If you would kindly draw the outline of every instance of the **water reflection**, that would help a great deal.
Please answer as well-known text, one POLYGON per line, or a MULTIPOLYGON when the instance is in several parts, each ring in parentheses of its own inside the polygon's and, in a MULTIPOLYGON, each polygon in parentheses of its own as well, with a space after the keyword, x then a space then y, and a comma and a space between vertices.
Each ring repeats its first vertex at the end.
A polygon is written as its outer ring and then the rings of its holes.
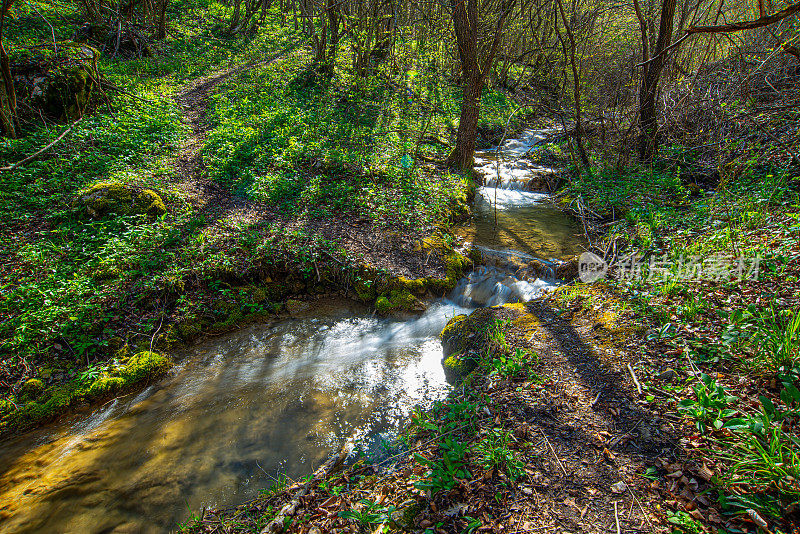
POLYGON ((449 318, 464 310, 442 301, 417 319, 403 322, 373 318, 364 310, 340 303, 317 316, 252 327, 209 341, 187 353, 177 373, 140 393, 110 402, 95 413, 3 444, 0 460, 0 532, 165 532, 202 506, 229 505, 254 497, 280 470, 293 478, 310 472, 352 435, 367 438, 394 428, 414 405, 445 396, 448 390, 440 362, 442 353, 437 336, 449 318))

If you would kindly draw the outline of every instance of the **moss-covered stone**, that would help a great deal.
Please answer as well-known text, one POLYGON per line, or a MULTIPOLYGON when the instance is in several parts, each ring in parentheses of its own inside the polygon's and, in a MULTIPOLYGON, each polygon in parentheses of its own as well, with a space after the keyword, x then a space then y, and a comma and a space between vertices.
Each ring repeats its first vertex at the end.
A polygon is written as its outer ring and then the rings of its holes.
POLYGON ((423 510, 423 506, 415 501, 409 501, 402 504, 396 511, 391 514, 390 523, 393 528, 403 531, 408 531, 417 530, 416 518, 423 510))
POLYGON ((126 384, 142 381, 142 380, 155 378, 162 375, 168 371, 172 364, 171 360, 167 357, 161 354, 149 351, 143 351, 134 355, 130 360, 125 367, 117 371, 117 375, 124 379, 126 384))
POLYGON ((57 119, 73 121, 82 116, 86 110, 97 100, 99 93, 96 83, 91 75, 88 64, 81 63, 68 63, 44 73, 45 80, 44 87, 40 88, 41 96, 33 103, 44 110, 46 114, 57 119))
POLYGON ((91 384, 85 394, 87 398, 96 398, 112 394, 122 389, 126 383, 122 377, 110 376, 101 376, 91 384))
POLYGON ((477 367, 478 363, 475 358, 458 354, 453 354, 444 359, 443 366, 446 378, 452 382, 457 382, 463 379, 477 367))
POLYGON ((45 388, 44 384, 41 379, 31 378, 25 382, 20 390, 20 398, 24 401, 35 399, 41 395, 45 388))
POLYGON ((427 287, 427 280, 424 278, 410 279, 400 276, 393 280, 393 284, 399 289, 406 290, 418 296, 426 295, 427 287))
POLYGON ((202 331, 203 325, 203 320, 196 316, 190 316, 183 319, 178 323, 176 325, 176 330, 183 340, 189 340, 198 335, 202 331))
POLYGON ((26 403, 17 410, 9 415, 11 426, 18 428, 25 428, 42 421, 48 420, 62 412, 70 406, 75 398, 78 388, 77 383, 73 381, 53 387, 49 388, 40 395, 36 400, 26 403))
POLYGON ((393 290, 384 295, 379 296, 375 303, 376 310, 383 315, 387 315, 399 312, 415 312, 424 311, 425 305, 405 288, 404 290, 393 290))
POLYGON ((487 334, 489 327, 496 321, 491 308, 479 308, 469 315, 459 315, 450 320, 440 334, 445 357, 455 353, 464 353, 468 351, 482 351, 487 345, 487 334))
POLYGON ((80 193, 72 205, 83 210, 92 217, 99 217, 111 213, 122 215, 128 215, 141 214, 156 217, 166 213, 166 207, 160 196, 154 191, 147 189, 138 189, 116 182, 102 182, 92 186, 80 193))
POLYGON ((12 401, 4 398, 0 399, 0 418, 16 410, 16 407, 12 401))

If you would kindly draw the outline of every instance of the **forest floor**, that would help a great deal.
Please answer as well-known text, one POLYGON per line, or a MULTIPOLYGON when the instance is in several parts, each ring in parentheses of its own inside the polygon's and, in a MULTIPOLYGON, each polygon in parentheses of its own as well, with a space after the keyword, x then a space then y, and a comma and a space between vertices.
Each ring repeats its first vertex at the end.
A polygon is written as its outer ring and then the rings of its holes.
MULTIPOLYGON (((771 533, 789 533, 800 525, 796 507, 791 504, 797 492, 793 476, 800 464, 791 449, 797 447, 797 369, 776 366, 778 347, 766 355, 754 340, 776 334, 795 352, 800 331, 776 316, 775 323, 757 323, 757 310, 773 305, 789 311, 800 308, 800 242, 796 239, 798 206, 791 203, 773 209, 757 224, 737 228, 738 236, 763 255, 760 276, 746 279, 654 281, 648 288, 611 278, 604 282, 569 284, 536 301, 481 309, 452 321, 441 335, 447 352, 478 365, 442 404, 415 413, 394 448, 388 448, 384 457, 360 459, 345 467, 336 456, 307 479, 274 485, 263 497, 235 508, 206 511, 185 527, 188 532, 277 532, 279 523, 289 533, 410 531, 432 533, 511 532, 756 532, 765 524, 771 533), (764 450, 750 437, 778 423, 764 450)), ((711 225, 700 235, 682 235, 674 225, 652 237, 684 251, 689 243, 715 242, 719 229, 711 225)))

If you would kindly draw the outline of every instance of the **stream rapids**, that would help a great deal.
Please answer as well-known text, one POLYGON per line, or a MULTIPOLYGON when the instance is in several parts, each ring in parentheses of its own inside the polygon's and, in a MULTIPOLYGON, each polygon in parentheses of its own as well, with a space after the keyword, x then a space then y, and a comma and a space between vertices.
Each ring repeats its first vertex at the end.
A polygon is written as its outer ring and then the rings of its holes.
POLYGON ((533 180, 556 171, 530 164, 526 156, 553 131, 529 130, 494 151, 476 154, 476 168, 487 183, 477 193, 474 219, 457 230, 459 236, 481 249, 488 261, 461 280, 451 295, 432 303, 421 316, 406 320, 376 318, 366 307, 343 301, 326 301, 307 314, 253 326, 205 341, 174 356, 179 363, 168 377, 135 394, 116 399, 94 410, 2 442, 0 450, 0 533, 115 533, 168 532, 204 507, 235 505, 254 497, 281 476, 296 478, 312 471, 346 442, 355 442, 372 454, 386 454, 385 448, 415 406, 426 406, 450 393, 441 364, 442 348, 437 336, 450 318, 478 307, 530 300, 555 284, 556 280, 520 276, 515 268, 531 260, 562 260, 580 253, 583 243, 576 223, 546 202, 546 195, 529 190, 533 180))

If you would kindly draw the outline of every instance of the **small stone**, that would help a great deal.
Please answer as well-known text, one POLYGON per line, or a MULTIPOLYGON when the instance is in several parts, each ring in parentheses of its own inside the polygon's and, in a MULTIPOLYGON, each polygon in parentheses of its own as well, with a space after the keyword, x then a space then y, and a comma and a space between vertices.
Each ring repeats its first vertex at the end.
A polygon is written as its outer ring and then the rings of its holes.
POLYGON ((619 481, 611 486, 611 489, 613 493, 620 494, 626 491, 627 490, 627 486, 625 482, 623 481, 619 481))
POLYGON ((671 381, 677 378, 677 373, 673 370, 671 369, 667 369, 667 370, 659 374, 658 377, 661 380, 667 381, 671 381))

